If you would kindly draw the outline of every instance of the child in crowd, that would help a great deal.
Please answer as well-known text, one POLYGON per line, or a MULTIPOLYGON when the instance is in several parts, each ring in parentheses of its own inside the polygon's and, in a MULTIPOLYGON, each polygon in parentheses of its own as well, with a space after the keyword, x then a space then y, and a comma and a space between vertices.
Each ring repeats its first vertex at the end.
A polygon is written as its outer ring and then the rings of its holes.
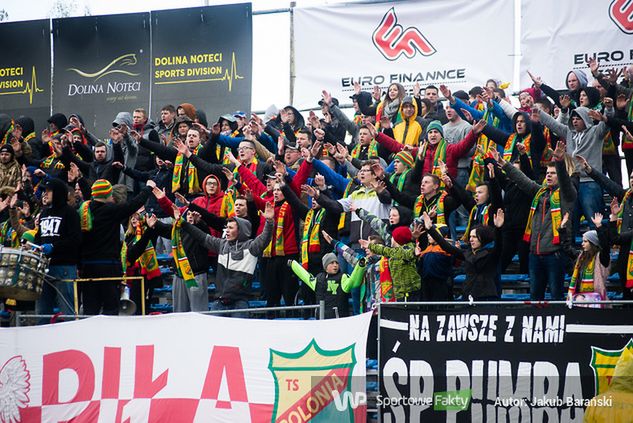
POLYGON ((324 271, 315 276, 310 273, 296 260, 289 260, 288 264, 299 279, 315 292, 317 301, 325 301, 325 318, 331 318, 345 317, 349 316, 349 293, 351 289, 359 287, 362 283, 366 267, 365 260, 361 258, 354 267, 354 269, 351 275, 341 273, 337 256, 332 253, 328 253, 323 256, 322 261, 324 271))

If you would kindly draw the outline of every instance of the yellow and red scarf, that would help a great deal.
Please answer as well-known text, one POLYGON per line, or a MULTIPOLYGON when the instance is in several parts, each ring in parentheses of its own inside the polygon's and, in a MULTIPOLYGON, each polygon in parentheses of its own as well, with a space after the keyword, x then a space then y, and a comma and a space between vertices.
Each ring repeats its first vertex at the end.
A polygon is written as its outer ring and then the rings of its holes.
POLYGON ((198 283, 197 283, 184 249, 181 237, 181 227, 184 220, 181 218, 175 221, 172 227, 171 240, 172 252, 174 259, 177 275, 183 279, 187 288, 198 287, 198 283))
POLYGON ((81 231, 88 232, 92 230, 93 224, 93 219, 90 207, 91 200, 83 202, 80 206, 79 210, 81 231))
POLYGON ((395 302, 396 300, 393 283, 390 271, 389 265, 388 258, 382 257, 379 262, 379 273, 380 295, 380 302, 395 302))
MULTIPOLYGON (((446 163, 447 147, 447 143, 443 137, 439 142, 436 148, 433 159, 433 165, 431 173, 441 178, 442 174, 440 169, 439 162, 440 160, 446 163)), ((421 154, 424 160, 426 155, 426 151, 429 144, 429 142, 425 142, 423 146, 423 150, 421 154)))
MULTIPOLYGON (((474 222, 475 218, 475 214, 477 213, 478 207, 476 204, 471 210, 469 216, 467 227, 464 234, 462 238, 463 241, 468 241, 470 235, 470 231, 474 222)), ((488 225, 490 222, 490 204, 487 204, 483 207, 482 212, 479 216, 480 220, 477 223, 484 225, 488 225)))
MULTIPOLYGON (((504 147, 503 158, 505 161, 510 162, 512 158, 513 153, 516 144, 519 137, 517 133, 512 133, 508 139, 504 147)), ((524 138, 520 140, 525 146, 528 157, 531 157, 531 152, 530 148, 531 140, 531 134, 529 134, 524 138)))
MULTIPOLYGON (((172 192, 177 192, 181 187, 181 183, 184 160, 184 154, 178 153, 175 160, 172 178, 172 192)), ((191 194, 200 192, 201 190, 198 179, 198 175, 197 168, 188 160, 187 167, 187 171, 188 193, 191 194)), ((201 145, 198 145, 191 154, 197 155, 201 149, 201 145)))
MULTIPOLYGON (((559 227, 562 219, 561 215, 560 196, 560 189, 558 188, 552 192, 549 199, 550 204, 551 222, 553 237, 552 243, 556 245, 560 244, 559 227)), ((524 242, 530 242, 532 231, 532 221, 537 207, 541 197, 551 190, 547 187, 543 187, 538 191, 534 197, 531 205, 527 223, 523 238, 524 242)))
MULTIPOLYGON (((435 203, 436 209, 436 223, 441 224, 446 224, 445 209, 445 199, 448 194, 446 191, 443 191, 440 196, 436 199, 435 203)), ((414 218, 420 217, 423 211, 427 211, 427 207, 426 200, 424 195, 419 195, 416 199, 413 210, 414 214, 414 218)))
POLYGON ((594 292, 594 273, 596 260, 598 259, 598 255, 590 260, 581 273, 580 265, 585 253, 583 251, 576 261, 568 289, 569 294, 572 296, 577 293, 594 292))
MULTIPOLYGON (((141 256, 137 259, 135 263, 138 263, 141 270, 141 274, 147 279, 150 280, 161 276, 156 254, 155 250, 151 241, 149 241, 145 250, 141 256)), ((127 268, 132 265, 127 259, 127 255, 128 247, 126 242, 123 242, 121 253, 121 262, 123 265, 123 274, 127 274, 127 268)), ((139 242, 144 232, 144 227, 143 223, 138 223, 135 227, 135 232, 134 243, 139 242)))
MULTIPOLYGON (((373 140, 369 144, 368 148, 367 155, 368 160, 371 157, 377 157, 378 155, 377 141, 373 140)), ((362 150, 362 146, 359 142, 354 148, 351 153, 351 157, 354 158, 358 159, 362 150)))
MULTIPOLYGON (((285 242, 283 230, 284 230, 284 223, 286 214, 289 208, 289 204, 285 201, 281 206, 279 212, 276 222, 275 228, 274 247, 275 256, 285 256, 284 243, 285 242)), ((273 240, 272 239, 264 251, 264 257, 272 257, 272 250, 273 240)))
POLYGON ((309 253, 316 253, 320 252, 320 232, 321 222, 325 214, 325 210, 323 208, 316 210, 310 209, 306 215, 303 231, 301 245, 301 262, 303 267, 307 270, 308 266, 309 253))

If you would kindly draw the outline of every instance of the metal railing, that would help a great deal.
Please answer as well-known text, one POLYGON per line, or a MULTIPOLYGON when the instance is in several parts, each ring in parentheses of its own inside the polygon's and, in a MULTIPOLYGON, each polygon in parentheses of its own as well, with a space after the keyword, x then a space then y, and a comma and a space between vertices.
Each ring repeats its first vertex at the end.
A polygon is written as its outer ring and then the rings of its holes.
MULTIPOLYGON (((286 312, 310 310, 315 310, 319 321, 325 319, 325 303, 322 299, 319 304, 311 305, 290 306, 268 307, 260 307, 224 310, 220 310, 197 312, 206 315, 221 315, 242 313, 257 314, 263 314, 273 312, 286 312)), ((76 314, 72 315, 54 314, 28 314, 16 310, 14 317, 15 317, 15 327, 22 327, 22 321, 28 319, 47 319, 56 318, 76 320, 94 317, 93 315, 82 315, 76 314)))

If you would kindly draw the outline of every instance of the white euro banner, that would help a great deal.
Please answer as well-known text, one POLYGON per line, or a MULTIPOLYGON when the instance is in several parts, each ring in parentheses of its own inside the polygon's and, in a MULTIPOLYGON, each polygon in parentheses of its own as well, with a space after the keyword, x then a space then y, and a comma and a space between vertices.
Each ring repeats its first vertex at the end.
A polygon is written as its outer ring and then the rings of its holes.
POLYGON ((556 89, 566 89, 566 76, 570 70, 579 70, 585 73, 589 81, 593 79, 586 63, 588 58, 597 57, 602 69, 613 68, 619 69, 633 64, 633 2, 629 0, 584 0, 574 1, 522 0, 520 80, 523 88, 532 84, 527 71, 542 77, 543 82, 556 89))
POLYGON ((385 89, 393 82, 402 83, 409 92, 418 81, 421 86, 446 84, 453 90, 462 89, 467 90, 476 85, 481 86, 490 78, 506 82, 512 81, 514 65, 514 2, 493 0, 457 0, 448 2, 433 0, 340 6, 332 5, 321 7, 295 9, 295 63, 296 75, 294 95, 294 105, 299 108, 314 107, 320 98, 321 90, 327 89, 342 103, 350 103, 349 96, 354 95, 353 82, 359 82, 365 91, 377 84, 385 89))

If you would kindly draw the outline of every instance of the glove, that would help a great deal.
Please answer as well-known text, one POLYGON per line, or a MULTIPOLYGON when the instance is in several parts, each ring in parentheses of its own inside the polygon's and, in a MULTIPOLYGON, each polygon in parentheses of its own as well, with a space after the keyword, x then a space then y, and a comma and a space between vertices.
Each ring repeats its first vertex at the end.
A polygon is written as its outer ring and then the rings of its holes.
POLYGON ((42 247, 42 252, 49 257, 53 250, 53 245, 51 244, 43 244, 42 247))
POLYGON ((290 267, 292 267, 292 264, 293 260, 288 260, 287 262, 287 266, 290 267))

